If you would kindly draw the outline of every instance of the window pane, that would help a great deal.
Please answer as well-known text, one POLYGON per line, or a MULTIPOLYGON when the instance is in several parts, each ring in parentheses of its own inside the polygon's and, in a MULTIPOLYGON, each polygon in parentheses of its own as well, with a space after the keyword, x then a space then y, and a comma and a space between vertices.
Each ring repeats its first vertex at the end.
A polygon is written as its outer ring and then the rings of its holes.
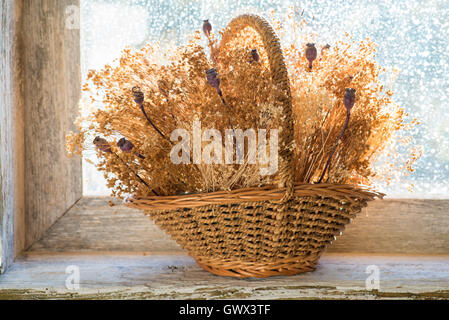
MULTIPOLYGON (((318 43, 331 43, 344 38, 345 31, 354 36, 355 41, 368 37, 378 44, 377 60, 381 65, 390 69, 395 68, 401 70, 393 86, 394 101, 405 108, 413 117, 418 117, 421 123, 414 132, 414 142, 423 147, 423 156, 415 165, 416 171, 410 177, 401 177, 390 186, 380 185, 380 189, 395 197, 447 197, 449 193, 447 181, 449 177, 449 79, 449 39, 449 2, 444 0, 412 1, 408 0, 324 1, 251 0, 245 1, 225 0, 203 1, 163 0, 82 0, 82 44, 83 76, 91 69, 97 69, 119 57, 121 50, 127 45, 138 47, 149 41, 157 41, 167 47, 185 43, 188 35, 201 28, 203 19, 210 19, 215 30, 222 28, 235 16, 241 13, 256 13, 267 16, 273 8, 276 16, 281 22, 293 5, 298 18, 305 17, 309 23, 305 31, 319 34, 318 43), (411 182, 415 185, 414 193, 408 193, 411 182)), ((84 163, 85 194, 108 194, 102 175, 91 165, 84 163)))

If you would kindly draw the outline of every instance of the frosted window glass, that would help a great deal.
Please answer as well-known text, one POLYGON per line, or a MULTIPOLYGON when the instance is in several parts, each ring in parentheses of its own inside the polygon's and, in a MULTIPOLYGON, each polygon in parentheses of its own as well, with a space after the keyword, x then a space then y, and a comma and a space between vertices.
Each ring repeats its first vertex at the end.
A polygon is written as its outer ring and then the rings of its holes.
MULTIPOLYGON (((402 177, 389 186, 379 185, 380 191, 387 191, 390 197, 426 198, 431 197, 447 198, 449 194, 449 106, 448 98, 449 92, 449 2, 444 0, 432 0, 420 1, 400 0, 350 1, 344 0, 324 1, 250 0, 246 1, 226 0, 209 0, 193 1, 171 0, 81 0, 81 37, 83 78, 87 75, 87 70, 100 68, 119 56, 122 49, 127 45, 138 48, 148 41, 157 41, 168 47, 185 43, 188 35, 197 30, 201 30, 203 19, 210 19, 215 30, 222 28, 236 15, 249 12, 267 15, 272 9, 276 10, 275 16, 282 21, 291 6, 295 7, 297 18, 305 17, 309 23, 307 31, 320 33, 319 44, 332 43, 344 37, 345 32, 351 33, 356 41, 368 37, 379 44, 377 59, 382 66, 389 68, 397 67, 401 72, 394 85, 394 101, 404 107, 410 114, 419 118, 422 124, 413 132, 415 144, 423 146, 424 155, 415 165, 416 173, 407 177, 402 177), (407 191, 412 182, 415 186, 413 194, 407 191)), ((83 163, 85 195, 109 195, 102 176, 91 164, 83 163)))

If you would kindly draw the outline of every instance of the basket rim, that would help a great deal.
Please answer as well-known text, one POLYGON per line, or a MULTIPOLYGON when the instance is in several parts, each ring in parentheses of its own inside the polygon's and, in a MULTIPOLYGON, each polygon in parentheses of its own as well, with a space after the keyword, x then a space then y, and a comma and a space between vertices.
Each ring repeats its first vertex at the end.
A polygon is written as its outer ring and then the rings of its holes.
MULTIPOLYGON (((220 191, 203 193, 189 194, 170 196, 159 196, 137 197, 131 196, 123 200, 124 204, 128 207, 146 210, 174 210, 182 208, 193 208, 211 205, 215 205, 230 204, 248 202, 262 202, 266 201, 281 202, 286 191, 286 188, 280 188, 276 186, 266 186, 262 187, 244 188, 230 191, 220 191)), ((370 201, 376 199, 382 199, 385 194, 371 190, 369 187, 360 185, 342 184, 314 184, 296 183, 294 187, 294 197, 323 196, 331 197, 343 201, 347 201, 353 204, 359 201, 370 201)))

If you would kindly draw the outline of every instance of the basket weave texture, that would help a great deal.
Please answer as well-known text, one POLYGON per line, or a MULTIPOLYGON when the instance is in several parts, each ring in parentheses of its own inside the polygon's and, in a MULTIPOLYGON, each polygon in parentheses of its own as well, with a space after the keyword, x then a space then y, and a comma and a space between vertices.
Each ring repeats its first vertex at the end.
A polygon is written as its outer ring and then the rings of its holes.
POLYGON ((127 199, 128 206, 144 210, 150 217, 193 257, 202 268, 217 275, 243 278, 250 277, 265 277, 283 275, 291 275, 314 270, 320 257, 328 245, 343 231, 345 227, 368 202, 383 195, 363 188, 349 185, 317 184, 294 184, 292 101, 288 76, 279 40, 270 25, 262 18, 252 15, 243 15, 232 20, 222 37, 221 45, 232 39, 232 35, 247 27, 252 28, 259 33, 268 56, 273 80, 279 89, 276 93, 278 104, 283 107, 283 129, 280 133, 279 157, 281 182, 279 186, 271 186, 198 194, 127 199))

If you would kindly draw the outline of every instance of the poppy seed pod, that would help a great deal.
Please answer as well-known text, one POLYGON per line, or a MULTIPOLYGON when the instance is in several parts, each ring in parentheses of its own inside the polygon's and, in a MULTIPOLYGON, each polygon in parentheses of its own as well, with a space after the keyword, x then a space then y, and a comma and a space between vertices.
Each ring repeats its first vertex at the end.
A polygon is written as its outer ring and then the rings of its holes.
POLYGON ((111 147, 107 141, 106 139, 102 138, 97 136, 93 141, 93 144, 100 150, 106 153, 112 153, 112 151, 111 147))
POLYGON ((356 90, 352 88, 346 88, 343 100, 345 106, 348 111, 350 111, 353 107, 355 103, 356 95, 356 90))
POLYGON ((314 43, 309 43, 305 46, 307 46, 305 53, 306 57, 309 62, 309 67, 311 70, 313 66, 313 62, 317 57, 317 50, 314 43))
POLYGON ((93 143, 97 148, 106 153, 109 153, 114 155, 124 166, 138 178, 140 182, 144 184, 148 189, 156 195, 158 194, 153 190, 150 187, 139 175, 139 174, 129 167, 128 164, 115 153, 112 151, 111 147, 107 141, 106 139, 97 136, 94 140, 93 143))
POLYGON ((215 68, 212 68, 206 71, 207 80, 210 85, 215 88, 220 96, 222 96, 222 92, 220 88, 220 79, 218 78, 218 74, 215 68))
MULTIPOLYGON (((206 71, 207 79, 210 84, 215 87, 215 83, 213 81, 217 79, 218 75, 218 73, 215 68, 212 68, 206 71)), ((219 85, 219 82, 218 83, 219 85)))
POLYGON ((258 62, 260 59, 260 57, 258 53, 257 49, 252 49, 251 52, 251 56, 254 62, 258 62))
POLYGON ((144 94, 139 87, 136 86, 132 88, 132 92, 134 97, 135 102, 138 104, 142 104, 144 101, 144 94))
POLYGON ((210 34, 212 30, 212 26, 209 21, 210 20, 203 20, 203 31, 207 38, 208 37, 209 39, 210 35, 210 34))
POLYGON ((125 138, 123 138, 118 141, 117 145, 121 150, 122 151, 128 153, 132 151, 134 147, 134 146, 130 141, 125 138))
MULTIPOLYGON (((132 152, 134 148, 134 144, 125 138, 121 138, 117 143, 117 145, 121 150, 123 152, 128 153, 132 152)), ((145 157, 140 154, 136 152, 134 152, 134 155, 142 159, 145 159, 145 157)))

